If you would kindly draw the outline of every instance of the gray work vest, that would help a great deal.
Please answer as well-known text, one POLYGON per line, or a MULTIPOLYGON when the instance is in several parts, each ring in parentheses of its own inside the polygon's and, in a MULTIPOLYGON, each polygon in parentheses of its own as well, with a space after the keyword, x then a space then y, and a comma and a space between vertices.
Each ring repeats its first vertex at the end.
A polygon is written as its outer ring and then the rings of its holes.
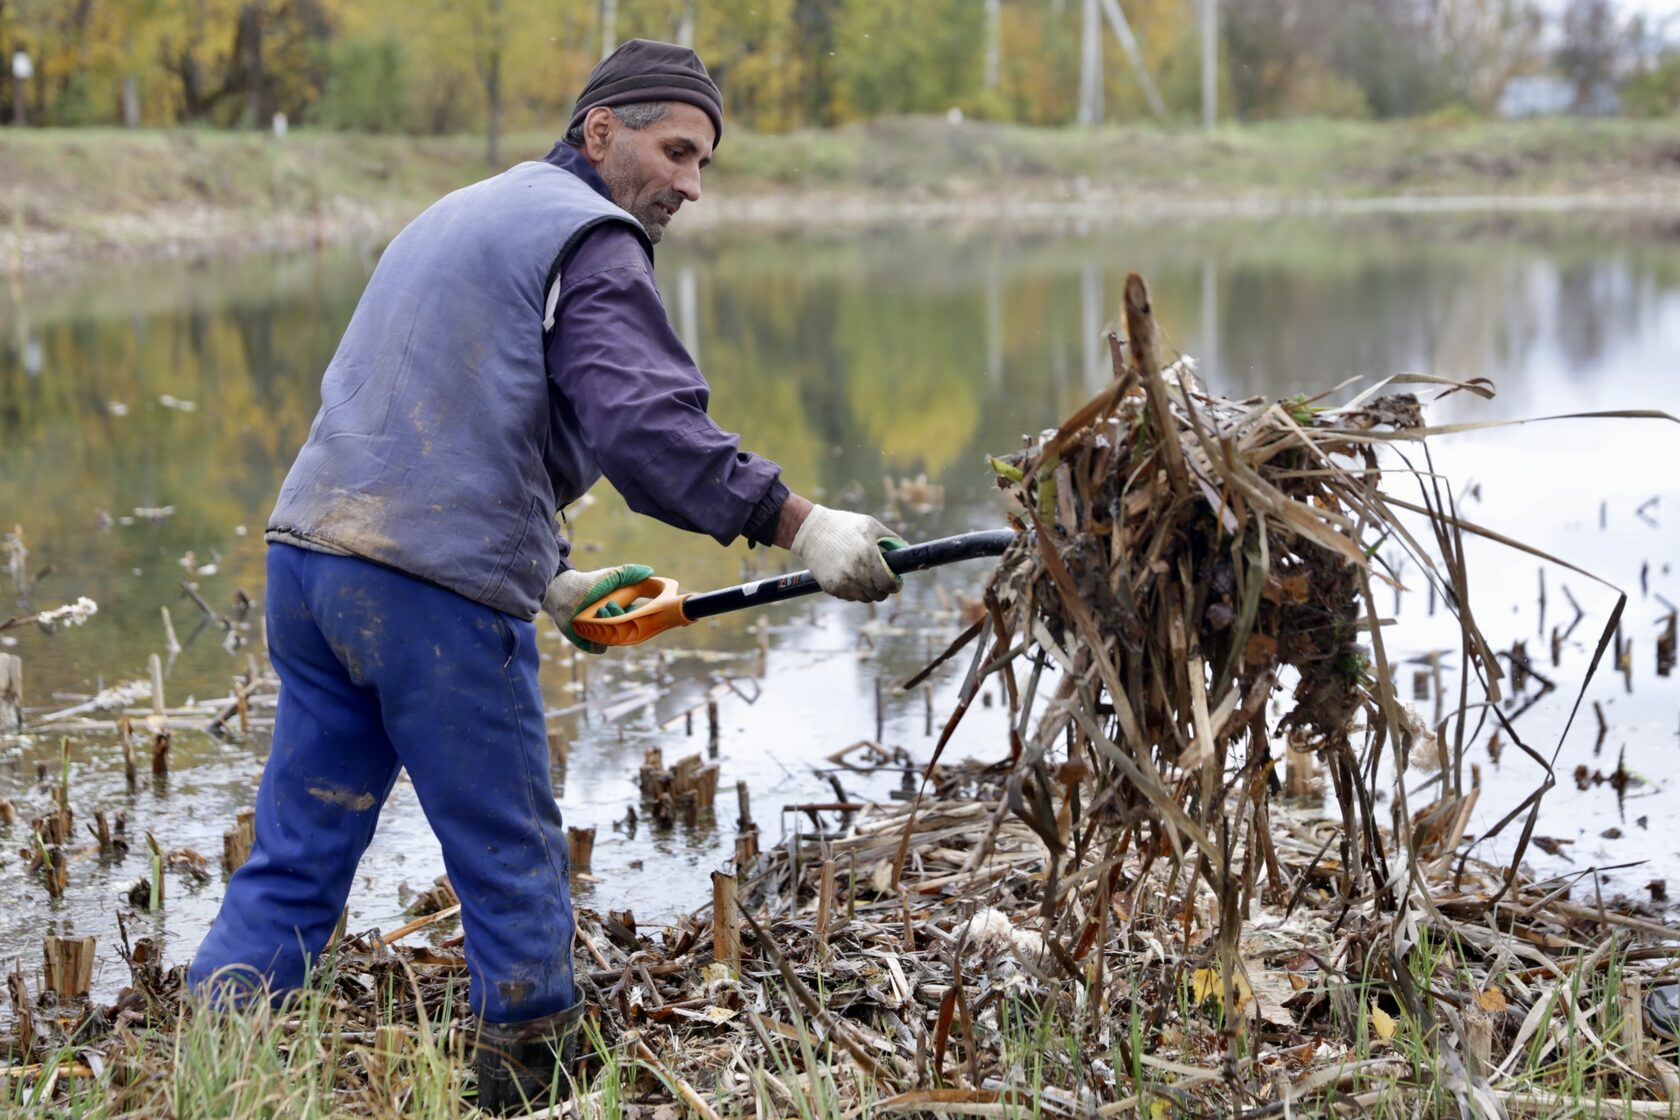
POLYGON ((545 318, 559 263, 584 232, 605 221, 623 221, 643 235, 635 219, 569 172, 547 163, 529 162, 450 194, 423 212, 389 244, 371 278, 322 382, 322 406, 285 481, 269 524, 271 538, 343 552, 395 568, 512 615, 532 619, 561 561, 555 517, 560 502, 578 495, 556 496, 544 456, 578 449, 550 448, 551 406, 545 359, 545 318))

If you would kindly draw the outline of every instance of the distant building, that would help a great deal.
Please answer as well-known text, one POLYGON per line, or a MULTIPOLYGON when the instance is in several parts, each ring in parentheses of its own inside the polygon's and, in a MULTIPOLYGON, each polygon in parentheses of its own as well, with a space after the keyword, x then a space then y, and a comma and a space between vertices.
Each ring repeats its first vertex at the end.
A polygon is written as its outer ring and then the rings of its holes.
POLYGON ((1577 114, 1596 116, 1612 116, 1620 112, 1620 99, 1613 85, 1607 81, 1584 88, 1572 81, 1555 75, 1532 75, 1514 78, 1507 82, 1500 96, 1496 112, 1503 118, 1523 118, 1577 114))

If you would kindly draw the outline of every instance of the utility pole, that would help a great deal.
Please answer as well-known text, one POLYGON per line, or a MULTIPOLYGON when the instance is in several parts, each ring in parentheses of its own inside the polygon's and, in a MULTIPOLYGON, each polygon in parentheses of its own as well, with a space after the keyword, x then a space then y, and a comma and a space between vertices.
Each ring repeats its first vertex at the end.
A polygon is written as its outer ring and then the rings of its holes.
POLYGON ((1151 110, 1157 120, 1165 120, 1166 112, 1164 102, 1147 70, 1140 47, 1131 29, 1118 0, 1101 0, 1104 12, 1118 41, 1130 60, 1151 110))
POLYGON ((1098 0, 1083 0, 1082 24, 1079 124, 1094 127, 1102 122, 1103 106, 1102 46, 1098 0))
POLYGON ((989 91, 995 91, 999 86, 1000 80, 1002 40, 1001 17, 1001 0, 985 0, 985 51, 984 74, 985 88, 989 91))
POLYGON ((135 55, 133 37, 133 16, 124 23, 124 56, 130 68, 124 75, 121 88, 124 126, 129 129, 137 129, 140 124, 140 109, 138 75, 131 69, 135 55))
POLYGON ((1203 126, 1206 130, 1214 128, 1217 122, 1218 56, 1218 0, 1202 0, 1202 106, 1203 126))
POLYGON ((616 49, 617 43, 616 33, 617 11, 617 0, 601 0, 601 17, 602 45, 601 58, 605 59, 616 49))
POLYGON ((13 81, 13 124, 18 127, 26 126, 26 109, 25 88, 27 83, 33 75, 33 64, 27 52, 21 48, 15 50, 11 59, 11 70, 13 81))
POLYGON ((697 0, 685 0, 679 23, 676 41, 678 45, 686 48, 693 49, 694 45, 697 0))

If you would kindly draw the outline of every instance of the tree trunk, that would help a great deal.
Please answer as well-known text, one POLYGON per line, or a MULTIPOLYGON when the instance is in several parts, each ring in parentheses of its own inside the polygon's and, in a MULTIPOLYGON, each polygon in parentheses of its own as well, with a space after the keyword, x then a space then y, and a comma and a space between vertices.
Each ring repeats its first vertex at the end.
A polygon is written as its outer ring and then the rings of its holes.
MULTIPOLYGON (((15 48, 9 36, 4 34, 5 29, 8 25, 7 18, 7 8, 5 0, 0 0, 0 66, 4 66, 4 74, 11 75, 10 62, 15 48)), ((16 117, 18 95, 14 84, 12 99, 12 124, 18 124, 16 117)))
POLYGON ((985 33, 984 86, 989 91, 994 91, 998 88, 1000 81, 1002 43, 1002 31, 1001 0, 986 0, 985 11, 985 33))
POLYGON ((247 3, 241 11, 243 27, 241 55, 245 81, 245 104, 244 115, 246 127, 253 129, 262 128, 262 39, 264 19, 263 5, 259 3, 247 3))
POLYGON ((501 166, 500 149, 502 101, 502 57, 507 34, 503 19, 505 0, 486 0, 481 75, 484 82, 488 111, 486 159, 493 169, 501 166))
POLYGON ((194 13, 195 17, 186 42, 181 45, 176 61, 175 70, 181 84, 183 120, 202 124, 205 113, 204 82, 203 73, 195 52, 201 41, 202 30, 207 19, 204 0, 199 0, 194 13))

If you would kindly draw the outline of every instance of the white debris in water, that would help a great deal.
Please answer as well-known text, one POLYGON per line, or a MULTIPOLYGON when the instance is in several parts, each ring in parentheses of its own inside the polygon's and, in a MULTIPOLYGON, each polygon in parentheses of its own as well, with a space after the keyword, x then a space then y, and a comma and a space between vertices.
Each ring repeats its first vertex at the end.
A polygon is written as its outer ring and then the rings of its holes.
POLYGON ((78 626, 86 623, 98 610, 96 602, 85 596, 80 598, 74 603, 38 613, 34 620, 42 625, 78 626))

